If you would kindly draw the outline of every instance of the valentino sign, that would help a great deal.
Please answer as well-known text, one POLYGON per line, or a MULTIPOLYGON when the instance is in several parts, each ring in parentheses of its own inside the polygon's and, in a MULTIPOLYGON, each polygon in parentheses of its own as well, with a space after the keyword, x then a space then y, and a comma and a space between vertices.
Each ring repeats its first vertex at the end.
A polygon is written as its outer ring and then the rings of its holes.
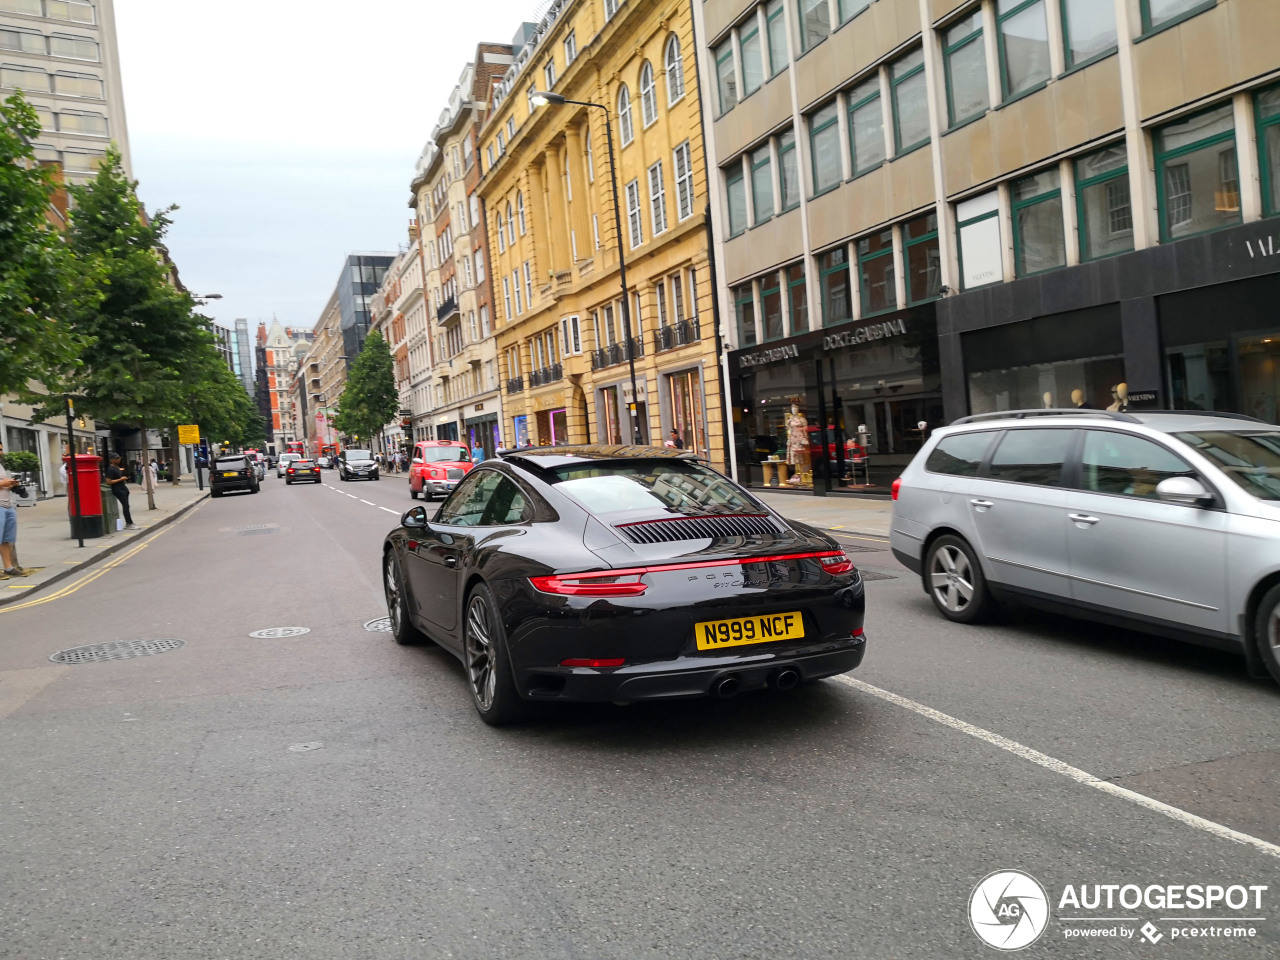
POLYGON ((906 334, 906 319, 895 319, 882 322, 869 324, 846 331, 828 335, 823 339, 823 350, 828 351, 839 348, 906 334))

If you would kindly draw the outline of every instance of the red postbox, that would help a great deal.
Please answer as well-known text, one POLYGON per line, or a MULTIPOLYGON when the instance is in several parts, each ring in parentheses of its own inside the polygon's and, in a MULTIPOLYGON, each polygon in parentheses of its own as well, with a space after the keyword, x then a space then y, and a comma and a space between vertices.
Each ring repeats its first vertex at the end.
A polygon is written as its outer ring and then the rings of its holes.
POLYGON ((100 479, 100 457, 89 454, 76 454, 73 477, 70 457, 62 458, 68 469, 68 507, 72 538, 82 537, 87 538, 101 537, 105 534, 100 479), (77 493, 80 507, 77 511, 77 493), (79 514, 79 525, 77 525, 77 513, 79 514))

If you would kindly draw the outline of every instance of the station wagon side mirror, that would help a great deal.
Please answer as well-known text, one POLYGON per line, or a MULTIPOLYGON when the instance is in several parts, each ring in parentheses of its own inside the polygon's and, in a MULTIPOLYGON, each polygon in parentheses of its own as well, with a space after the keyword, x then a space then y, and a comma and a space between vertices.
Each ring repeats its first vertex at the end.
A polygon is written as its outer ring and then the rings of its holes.
POLYGON ((425 527, 427 523, 426 511, 424 507, 418 506, 412 508, 403 515, 401 519, 402 526, 409 529, 416 529, 425 527))
POLYGON ((1169 477, 1159 483, 1155 491, 1157 497, 1168 502, 1194 506, 1207 506, 1213 503, 1214 497, 1203 485, 1198 479, 1191 477, 1169 477))

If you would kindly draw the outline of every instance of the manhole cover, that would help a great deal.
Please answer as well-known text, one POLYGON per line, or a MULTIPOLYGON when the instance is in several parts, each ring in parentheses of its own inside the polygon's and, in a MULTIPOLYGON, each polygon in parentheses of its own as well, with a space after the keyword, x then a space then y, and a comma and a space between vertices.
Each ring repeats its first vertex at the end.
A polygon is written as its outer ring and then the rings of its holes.
POLYGON ((142 639, 91 644, 58 651, 48 659, 54 662, 68 664, 95 663, 122 660, 137 657, 154 655, 178 649, 185 645, 185 641, 180 639, 167 638, 150 640, 142 639))
POLYGON ((861 569, 861 576, 864 581, 894 579, 898 578, 894 575, 861 569))
POLYGON ((384 617, 365 622, 363 626, 365 630, 373 632, 392 632, 391 622, 389 617, 384 617))
POLYGON ((252 638, 271 639, 285 638, 298 636, 306 634, 310 632, 310 628, 295 626, 281 627, 269 628, 253 632, 248 635, 252 638))

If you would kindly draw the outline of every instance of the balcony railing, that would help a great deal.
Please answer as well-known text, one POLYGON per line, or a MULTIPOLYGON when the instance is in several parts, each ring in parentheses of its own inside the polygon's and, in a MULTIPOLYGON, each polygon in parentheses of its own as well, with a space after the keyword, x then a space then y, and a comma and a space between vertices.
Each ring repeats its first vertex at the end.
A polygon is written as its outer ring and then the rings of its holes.
POLYGON ((506 380, 506 394, 513 394, 522 392, 524 388, 523 376, 517 376, 506 380))
POLYGON ((595 370, 621 363, 633 357, 642 357, 644 353, 642 340, 636 336, 627 341, 618 342, 591 352, 591 359, 592 369, 595 370))
POLYGON ((673 325, 663 325, 653 332, 653 338, 655 352, 660 352, 700 341, 700 325, 697 319, 681 321, 673 325))
POLYGON ((452 316, 458 314, 458 305, 456 297, 452 296, 443 302, 437 310, 437 322, 444 323, 452 316))
POLYGON ((529 377, 529 383, 531 387, 536 387, 557 381, 563 378, 563 368, 561 363, 554 363, 549 366, 530 372, 529 377))

